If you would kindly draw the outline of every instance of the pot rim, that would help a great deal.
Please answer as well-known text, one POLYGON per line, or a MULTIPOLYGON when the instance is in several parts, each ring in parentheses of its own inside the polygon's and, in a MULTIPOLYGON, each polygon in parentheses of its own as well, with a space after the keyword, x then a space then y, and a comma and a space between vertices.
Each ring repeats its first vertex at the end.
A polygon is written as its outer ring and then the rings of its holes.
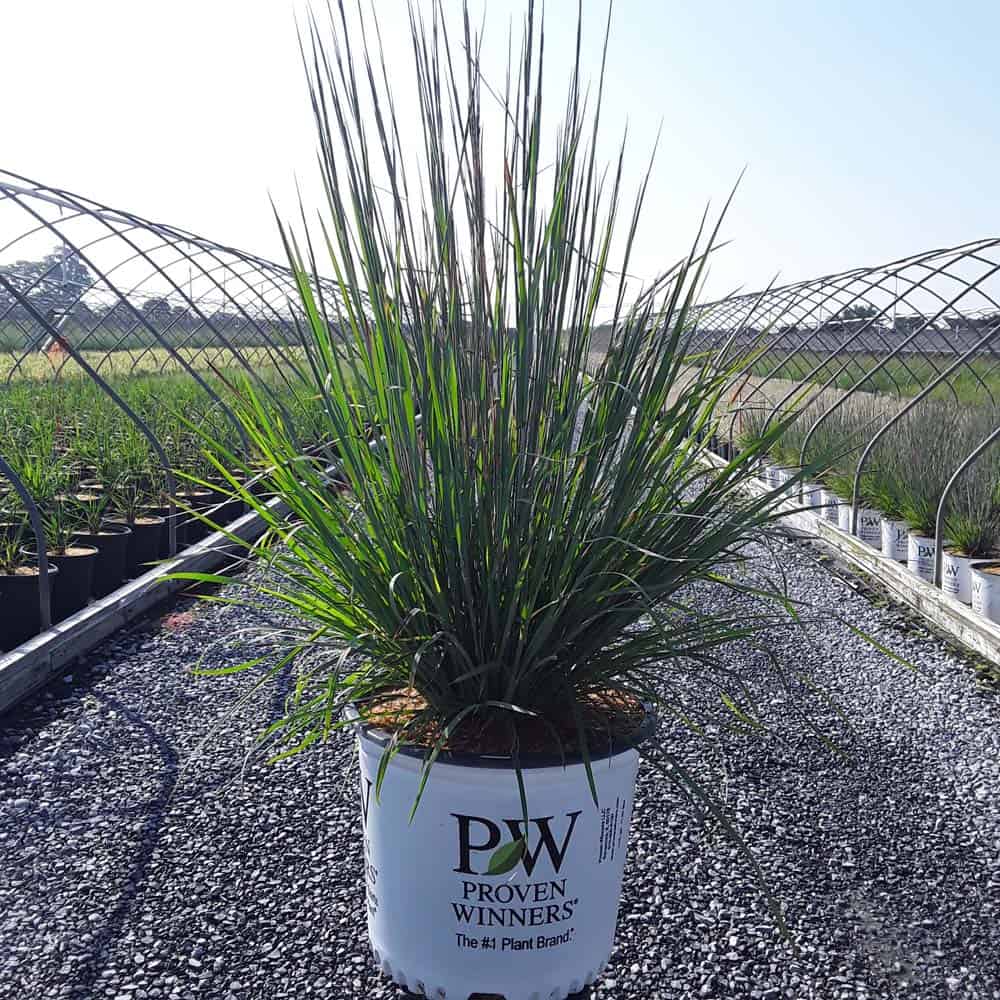
MULTIPOLYGON (((589 754, 591 764, 604 761, 637 748, 650 739, 655 731, 657 720, 654 704, 643 702, 644 718, 632 740, 614 740, 607 749, 589 754)), ((446 751, 442 750, 435 759, 435 764, 449 764, 455 766, 486 769, 514 769, 514 758, 510 755, 446 751)), ((531 770, 584 764, 584 757, 578 752, 562 754, 554 753, 531 752, 518 755, 520 770, 531 770)), ((392 735, 385 730, 360 723, 360 715, 355 705, 351 704, 343 709, 344 716, 363 737, 383 748, 387 747, 392 735)), ((397 753, 412 758, 425 759, 429 748, 406 745, 398 748, 397 753)))
MULTIPOLYGON (((71 554, 51 549, 46 548, 46 554, 48 559, 57 558, 85 558, 97 555, 99 551, 97 547, 86 543, 68 546, 68 548, 79 549, 88 549, 92 551, 71 554)), ((22 547, 21 551, 23 555, 37 560, 37 550, 33 548, 22 547)))
POLYGON ((140 514, 134 522, 127 519, 125 515, 115 514, 106 519, 105 523, 116 526, 122 525, 131 529, 136 523, 141 525, 145 522, 151 522, 157 524, 163 524, 167 520, 163 516, 148 514, 140 514))
MULTIPOLYGON (((982 573, 984 570, 996 567, 1000 567, 1000 558, 980 558, 972 560, 971 567, 972 571, 982 573)), ((991 577, 996 574, 990 574, 991 577)))
POLYGON ((78 531, 73 534, 79 537, 88 537, 92 538, 106 536, 116 536, 127 535, 131 533, 131 529, 127 523, 103 522, 101 530, 97 532, 82 531, 78 531))
MULTIPOLYGON (((36 563, 18 568, 29 568, 35 571, 33 574, 28 574, 8 573, 0 572, 0 578, 5 579, 35 579, 40 578, 39 566, 36 563)), ((58 566, 50 562, 47 567, 47 575, 50 576, 57 574, 59 570, 58 566)))

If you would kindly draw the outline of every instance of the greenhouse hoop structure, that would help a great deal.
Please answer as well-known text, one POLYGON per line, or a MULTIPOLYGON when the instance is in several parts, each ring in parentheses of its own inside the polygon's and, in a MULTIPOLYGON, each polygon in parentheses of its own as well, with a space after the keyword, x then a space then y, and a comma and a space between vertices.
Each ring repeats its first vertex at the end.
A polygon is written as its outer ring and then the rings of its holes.
MULTIPOLYGON (((233 408, 233 394, 250 388, 300 434, 303 452, 331 456, 311 386, 317 360, 302 327, 296 276, 289 268, 177 228, 0 170, 0 520, 38 555, 38 620, 43 631, 53 623, 47 551, 58 522, 50 513, 67 495, 100 506, 124 474, 116 464, 127 455, 142 487, 127 487, 164 520, 156 555, 169 558, 201 536, 182 487, 211 473, 201 462, 198 427, 208 426, 244 456, 251 448, 233 408)), ((1000 512, 1000 238, 981 240, 699 306, 690 332, 689 353, 732 372, 723 417, 709 445, 725 461, 749 431, 794 416, 796 464, 805 464, 836 432, 852 457, 843 470, 850 483, 848 533, 857 535, 875 470, 924 467, 936 477, 921 500, 924 534, 934 542, 929 585, 941 587, 951 525, 984 518, 988 535, 1000 512), (939 427, 923 444, 914 434, 939 427)), ((332 282, 317 289, 320 298, 338 292, 332 282)))

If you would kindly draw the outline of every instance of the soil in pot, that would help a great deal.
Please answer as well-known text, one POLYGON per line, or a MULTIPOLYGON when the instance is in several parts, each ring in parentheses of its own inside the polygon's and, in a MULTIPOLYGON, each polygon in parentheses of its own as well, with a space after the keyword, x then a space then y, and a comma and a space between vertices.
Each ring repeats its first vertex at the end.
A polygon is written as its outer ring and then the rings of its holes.
MULTIPOLYGON (((53 623, 59 622, 83 608, 91 595, 94 572, 98 556, 97 548, 79 541, 59 551, 49 551, 47 555, 49 563, 57 567, 58 572, 53 581, 51 609, 53 623)), ((24 549, 24 554, 30 558, 37 558, 37 553, 30 549, 24 549)))
POLYGON ((92 589, 93 597, 104 597, 121 585, 125 576, 130 530, 126 525, 115 525, 109 522, 98 533, 76 532, 75 537, 82 543, 93 546, 99 551, 95 564, 92 589))
POLYGON ((130 529, 126 555, 125 575, 128 580, 148 571, 153 563, 162 558, 160 554, 166 523, 165 517, 150 514, 138 516, 134 522, 127 522, 123 519, 112 518, 108 520, 108 524, 119 525, 130 529))
MULTIPOLYGON (((498 995, 510 1000, 567 995, 595 982, 612 952, 639 753, 627 743, 609 747, 606 731, 592 741, 593 771, 599 805, 594 805, 581 758, 567 749, 565 767, 544 724, 519 731, 520 758, 528 808, 527 829, 511 760, 509 724, 460 727, 433 769, 411 823, 410 817, 426 749, 415 746, 397 754, 387 766, 380 796, 372 792, 388 733, 367 726, 359 729, 368 928, 376 963, 393 980, 427 996, 498 995), (509 846, 524 837, 524 850, 511 852, 509 846), (405 836, 407 851, 398 849, 405 836)), ((640 705, 625 701, 626 715, 619 721, 622 731, 642 732, 645 715, 640 705)), ((568 737, 575 730, 571 719, 564 727, 554 722, 568 737)))
MULTIPOLYGON (((37 634, 41 626, 39 594, 39 572, 37 566, 25 566, 17 568, 13 574, 0 574, 0 604, 3 608, 3 613, 0 617, 0 652, 9 651, 37 634)), ((48 568, 50 587, 54 587, 59 570, 53 563, 48 568)))

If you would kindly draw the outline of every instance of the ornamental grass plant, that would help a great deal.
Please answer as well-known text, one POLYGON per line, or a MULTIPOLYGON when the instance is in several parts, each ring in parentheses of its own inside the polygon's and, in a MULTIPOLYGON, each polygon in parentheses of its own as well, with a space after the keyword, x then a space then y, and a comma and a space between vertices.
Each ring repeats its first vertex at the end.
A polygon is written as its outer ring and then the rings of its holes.
POLYGON ((937 511, 946 487, 957 465, 956 457, 968 454, 973 448, 964 446, 968 443, 968 422, 962 407, 947 399, 928 398, 902 417, 893 433, 893 442, 899 456, 894 468, 900 510, 911 531, 924 536, 934 536, 937 511))
MULTIPOLYGON (((326 438, 333 443, 346 492, 331 487, 330 470, 298 449, 293 426, 247 382, 234 405, 264 473, 206 435, 218 474, 269 526, 251 552, 268 566, 253 595, 232 600, 275 603, 293 623, 271 638, 273 656, 205 673, 255 672, 251 696, 291 665, 295 679, 283 714, 259 739, 274 760, 328 738, 349 705, 393 731, 382 767, 404 743, 424 748, 424 778, 440 753, 457 747, 519 758, 531 749, 580 754, 586 762, 645 707, 701 733, 673 682, 694 675, 751 731, 759 725, 753 690, 726 648, 741 642, 767 649, 769 632, 795 622, 781 587, 751 585, 738 576, 748 546, 776 530, 782 501, 814 467, 761 495, 745 488, 788 420, 775 420, 719 471, 706 475, 705 442, 724 420, 724 392, 742 368, 744 352, 725 345, 709 360, 690 350, 695 306, 719 225, 705 225, 687 255, 641 286, 628 276, 650 172, 630 202, 623 191, 624 143, 608 169, 599 158, 603 70, 588 91, 578 48, 565 94, 542 93, 543 24, 529 3, 523 41, 498 87, 484 81, 480 41, 466 17, 454 38, 437 5, 428 20, 412 10, 417 136, 405 131, 388 80, 403 81, 403 68, 381 63, 377 24, 367 19, 363 34, 336 5, 328 33, 312 20, 303 44, 328 206, 315 231, 281 229, 298 285, 301 338, 326 438), (600 306, 610 307, 610 347, 595 368, 591 351, 600 306), (732 595, 731 612, 702 612, 704 586, 732 595), (270 507, 242 484, 252 472, 282 504, 270 507), (336 295, 316 291, 326 271, 336 277, 336 295)), ((664 749, 659 760, 695 796, 696 784, 664 749)), ((227 577, 188 573, 188 579, 224 584, 227 577)))

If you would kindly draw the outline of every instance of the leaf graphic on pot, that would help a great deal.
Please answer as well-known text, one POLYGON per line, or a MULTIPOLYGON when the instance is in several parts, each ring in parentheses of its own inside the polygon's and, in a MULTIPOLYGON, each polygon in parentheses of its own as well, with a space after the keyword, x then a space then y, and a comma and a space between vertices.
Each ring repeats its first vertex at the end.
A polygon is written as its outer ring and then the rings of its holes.
POLYGON ((519 837, 511 842, 503 845, 496 849, 491 856, 486 875, 502 875, 512 870, 522 858, 525 848, 525 841, 523 837, 519 837))

